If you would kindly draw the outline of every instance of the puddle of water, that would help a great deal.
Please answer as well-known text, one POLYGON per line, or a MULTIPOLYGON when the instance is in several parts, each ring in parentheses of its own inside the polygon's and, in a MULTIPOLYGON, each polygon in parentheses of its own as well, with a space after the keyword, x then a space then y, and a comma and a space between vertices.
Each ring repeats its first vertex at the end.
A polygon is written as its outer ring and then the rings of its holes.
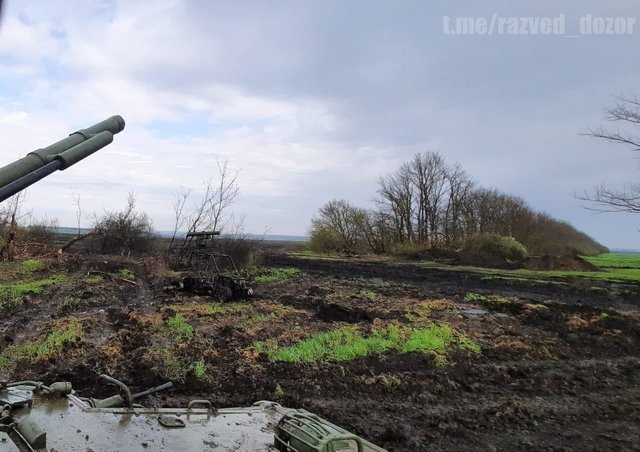
MULTIPOLYGON (((475 319, 481 318, 491 313, 487 310, 481 308, 465 307, 460 307, 460 313, 465 317, 475 319)), ((503 318, 509 317, 509 314, 501 313, 492 313, 495 317, 505 317, 503 318)))
POLYGON ((461 314, 466 317, 475 318, 479 318, 484 316, 488 314, 488 311, 484 309, 478 308, 465 307, 461 307, 460 310, 461 314))

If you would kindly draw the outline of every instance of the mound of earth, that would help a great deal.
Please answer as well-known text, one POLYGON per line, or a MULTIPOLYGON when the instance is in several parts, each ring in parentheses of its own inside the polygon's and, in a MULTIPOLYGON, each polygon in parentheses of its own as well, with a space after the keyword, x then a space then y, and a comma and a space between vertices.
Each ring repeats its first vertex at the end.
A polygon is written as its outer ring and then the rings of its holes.
POLYGON ((576 271, 601 271, 598 267, 583 259, 577 256, 566 255, 562 256, 552 256, 546 255, 544 256, 536 256, 528 257, 523 263, 524 268, 532 270, 553 270, 576 271))

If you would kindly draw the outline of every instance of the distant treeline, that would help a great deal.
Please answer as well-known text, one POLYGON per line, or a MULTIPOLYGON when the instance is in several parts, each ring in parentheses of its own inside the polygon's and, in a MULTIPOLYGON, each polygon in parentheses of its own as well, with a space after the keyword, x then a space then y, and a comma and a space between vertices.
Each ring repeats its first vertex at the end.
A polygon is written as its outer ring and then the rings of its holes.
POLYGON ((333 200, 321 207, 318 216, 313 219, 310 232, 311 246, 319 250, 328 251, 385 253, 402 246, 421 246, 427 249, 454 249, 461 246, 467 239, 479 234, 495 234, 512 237, 524 245, 531 255, 583 254, 590 255, 606 252, 606 248, 587 235, 565 222, 557 220, 546 214, 533 211, 522 198, 478 186, 477 182, 459 165, 446 163, 440 154, 434 152, 420 153, 392 173, 380 178, 376 201, 378 209, 368 210, 354 206, 345 200, 333 200))

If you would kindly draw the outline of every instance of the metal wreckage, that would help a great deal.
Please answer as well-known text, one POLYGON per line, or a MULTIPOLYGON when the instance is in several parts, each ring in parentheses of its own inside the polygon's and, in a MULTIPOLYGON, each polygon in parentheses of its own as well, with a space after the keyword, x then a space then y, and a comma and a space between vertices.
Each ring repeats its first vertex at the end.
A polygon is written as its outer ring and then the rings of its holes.
MULTIPOLYGON (((380 451, 385 450, 303 409, 290 409, 270 401, 258 401, 251 407, 214 408, 209 400, 192 400, 185 408, 146 408, 138 402, 146 396, 173 386, 169 383, 135 394, 123 383, 107 375, 97 377, 98 384, 114 386, 115 395, 104 399, 96 399, 75 393, 70 382, 55 382, 49 385, 36 381, 0 382, 0 451, 92 451, 167 450, 315 451, 326 452, 351 451, 380 451)), ((64 170, 112 142, 114 136, 125 128, 123 117, 114 116, 87 128, 74 132, 66 138, 47 147, 33 151, 26 156, 0 169, 0 202, 8 198, 57 170, 64 170)), ((207 276, 204 270, 197 274, 194 281, 183 281, 184 284, 194 283, 223 299, 250 296, 252 290, 235 272, 225 273, 218 268, 218 262, 226 256, 209 251, 203 243, 213 238, 212 231, 189 235, 180 251, 187 254, 185 261, 199 261, 205 269, 213 265, 216 274, 207 276)))
POLYGON ((173 246, 173 241, 167 253, 169 260, 176 267, 188 271, 188 275, 179 281, 175 281, 169 286, 165 287, 166 291, 179 290, 202 295, 207 295, 224 302, 234 300, 249 299, 253 294, 253 290, 249 285, 249 281, 241 275, 231 255, 216 251, 215 237, 220 235, 220 231, 193 231, 187 233, 182 244, 173 246))

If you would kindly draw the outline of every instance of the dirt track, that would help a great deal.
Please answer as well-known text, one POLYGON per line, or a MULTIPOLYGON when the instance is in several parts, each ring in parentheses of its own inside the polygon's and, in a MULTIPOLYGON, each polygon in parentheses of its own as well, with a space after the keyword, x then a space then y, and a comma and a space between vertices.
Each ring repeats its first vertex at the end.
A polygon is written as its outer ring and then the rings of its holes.
POLYGON ((216 312, 207 311, 210 301, 202 297, 163 291, 164 282, 150 262, 121 259, 74 260, 51 263, 48 271, 67 274, 66 281, 40 295, 30 295, 18 310, 5 314, 0 322, 0 349, 45 336, 57 323, 74 316, 83 324, 83 337, 59 354, 43 361, 24 360, 0 372, 0 379, 70 380, 83 395, 111 395, 95 385, 97 373, 107 372, 139 390, 173 378, 177 389, 146 402, 158 405, 182 405, 194 398, 208 398, 217 406, 245 405, 261 399, 272 399, 292 407, 305 407, 391 450, 529 450, 552 449, 593 450, 635 450, 640 441, 640 289, 639 285, 567 280, 555 285, 540 281, 506 280, 456 269, 430 269, 404 263, 313 260, 274 255, 267 258, 266 265, 301 268, 303 274, 287 281, 257 285, 257 297, 251 305, 237 303, 216 312), (437 366, 432 355, 424 353, 389 353, 345 362, 310 365, 271 362, 252 348, 253 342, 274 338, 287 343, 346 324, 356 324, 365 331, 379 322, 446 322, 476 341, 482 352, 451 351, 446 366, 437 366), (175 344, 163 330, 167 320, 178 312, 194 327, 195 335, 175 344), (207 376, 199 378, 185 366, 198 360, 206 364, 207 376), (83 278, 90 270, 106 275, 102 282, 89 284, 83 278), (117 275, 124 267, 135 273, 134 284, 117 275), (476 303, 463 300, 471 292, 487 300, 476 303), (374 301, 364 296, 368 291, 378 295, 374 301))

